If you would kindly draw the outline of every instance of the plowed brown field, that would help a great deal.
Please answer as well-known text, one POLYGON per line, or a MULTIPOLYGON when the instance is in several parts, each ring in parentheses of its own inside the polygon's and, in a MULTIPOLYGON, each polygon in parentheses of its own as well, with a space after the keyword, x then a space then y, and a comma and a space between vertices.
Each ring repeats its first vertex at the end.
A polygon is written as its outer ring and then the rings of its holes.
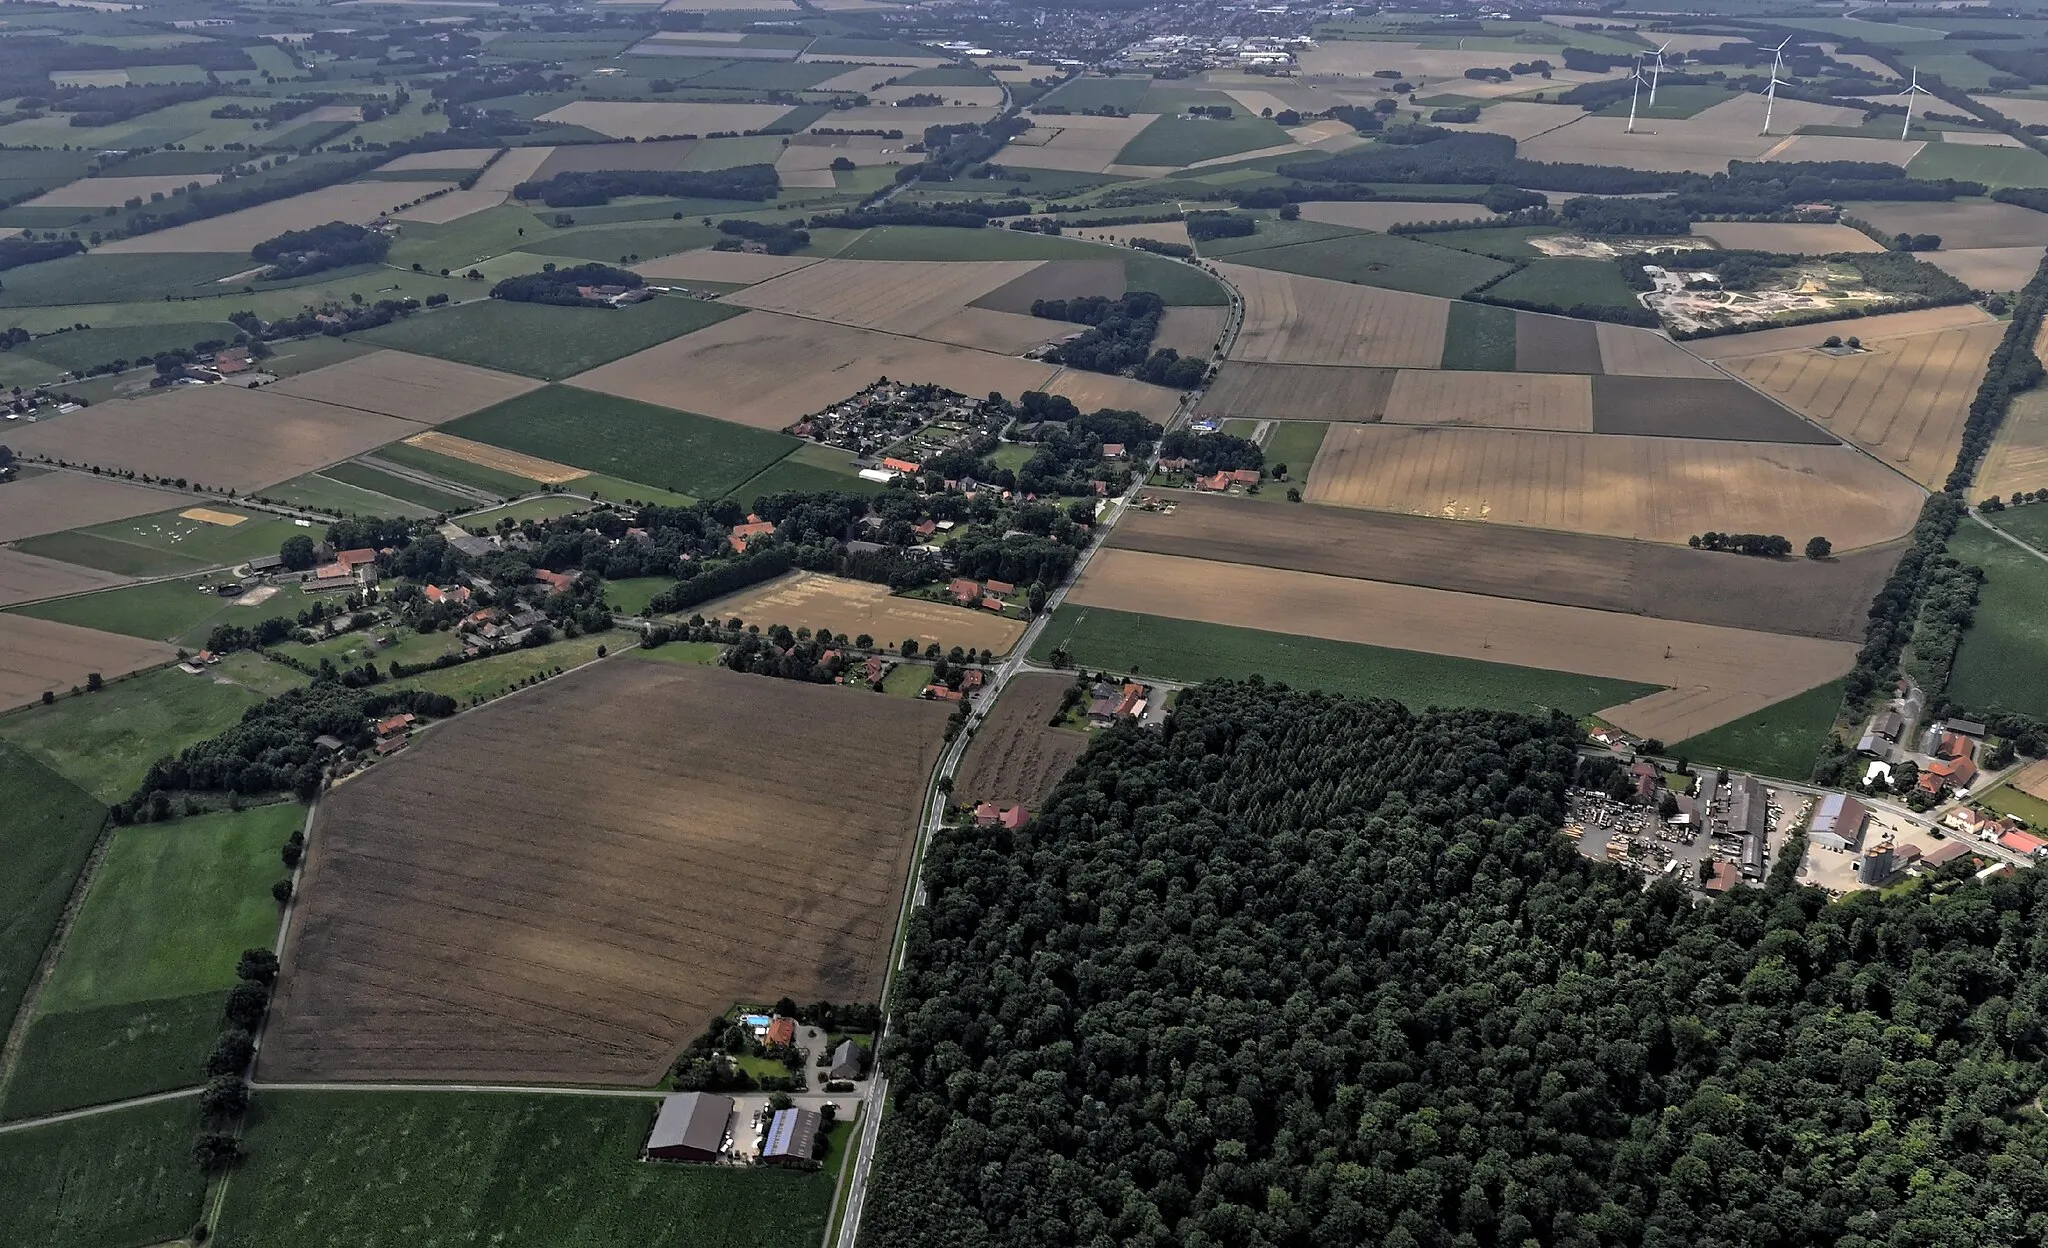
POLYGON ((1201 414, 1223 417, 1369 422, 1381 419, 1398 374, 1394 370, 1333 366, 1263 364, 1231 360, 1222 365, 1215 382, 1204 394, 1197 408, 1201 414))
POLYGON ((1068 323, 967 305, 1023 277, 1043 262, 999 261, 968 263, 826 260, 759 283, 725 300, 746 307, 1014 355, 1075 331, 1068 323))
POLYGON ((1920 510, 1921 492, 1852 448, 1466 428, 1423 428, 1381 425, 1332 425, 1313 466, 1307 494, 1312 502, 1678 543, 1707 530, 1784 534, 1799 545, 1809 536, 1826 535, 1843 551, 1890 540, 1908 530, 1920 510))
POLYGON ((882 981, 924 784, 942 745, 943 707, 856 690, 624 658, 610 661, 431 728, 408 749, 324 798, 260 1071, 269 1079, 414 1079, 651 1083, 707 1020, 739 1000, 876 1000, 882 981))
POLYGON ((1865 339, 1866 351, 1837 357, 1809 348, 1729 361, 1727 366, 1760 389, 1861 446, 1925 486, 1939 486, 1953 467, 1971 402, 2005 327, 1990 321, 1976 326, 1895 338, 1865 339))
POLYGON ((979 725, 963 760, 951 799, 956 803, 992 802, 1037 807, 1087 747, 1088 735, 1078 730, 1051 727, 1048 722, 1058 710, 1065 690, 1074 683, 1069 677, 1052 673, 1024 673, 1010 682, 985 720, 979 725))
POLYGON ((164 510, 186 501, 190 497, 80 473, 46 472, 24 476, 0 489, 0 542, 112 521, 164 510))
POLYGON ((1357 365, 1435 369, 1441 364, 1449 300, 1223 263, 1218 268, 1242 293, 1245 305, 1243 324, 1229 356, 1233 359, 1266 363, 1357 365))

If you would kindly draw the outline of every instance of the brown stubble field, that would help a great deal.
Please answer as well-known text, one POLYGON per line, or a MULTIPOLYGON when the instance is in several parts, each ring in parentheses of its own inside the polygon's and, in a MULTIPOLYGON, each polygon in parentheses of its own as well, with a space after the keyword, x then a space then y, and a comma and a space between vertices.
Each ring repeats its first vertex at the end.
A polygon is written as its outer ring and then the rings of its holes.
POLYGON ((731 283, 748 285, 769 280, 819 262, 817 257, 789 256, 697 250, 672 254, 629 266, 636 272, 653 282, 684 281, 731 283))
POLYGON ((1072 678, 1056 673, 1028 672, 1010 681, 986 719, 979 725, 962 761, 951 799, 961 805, 990 801, 1000 805, 1023 804, 1030 810, 1037 807, 1088 746, 1088 736, 1080 730, 1050 727, 1050 720, 1059 711, 1064 691, 1073 685, 1072 678))
POLYGON ((1897 561, 1896 542, 1822 561, 1753 559, 1672 545, 1454 520, 1315 506, 1279 508, 1237 500, 1176 493, 1173 513, 1128 510, 1113 532, 1112 546, 1154 553, 1396 583, 1737 628, 1854 641, 1864 633, 1867 607, 1897 561))
POLYGON ((1515 315, 1515 368, 1529 372, 1598 374, 1604 371, 1597 323, 1518 311, 1515 315))
POLYGON ((1971 303, 1882 314, 1849 320, 1763 330, 1691 340, 1683 349, 1706 361, 1727 362, 1737 358, 1819 346, 1830 335, 1846 338, 1853 335, 1868 341, 1902 337, 1951 329, 1962 329, 1993 322, 1989 314, 1971 303))
POLYGON ((158 395, 101 403, 11 434, 15 451, 114 470, 130 470, 251 492, 422 431, 421 423, 262 390, 219 385, 171 389, 158 395))
POLYGON ((1975 290, 2015 292, 2024 287, 2034 276, 2048 250, 2048 246, 2035 245, 2019 247, 1955 249, 1945 248, 1925 255, 1926 261, 1947 272, 1975 290))
POLYGON ((1920 507, 1921 491, 1852 448, 1518 430, 1332 424, 1314 464, 1306 495, 1310 502, 1676 543, 1708 530, 1785 534, 1798 546, 1809 536, 1825 535, 1843 552, 1891 540, 1910 529, 1920 507))
POLYGON ((1725 365, 1764 392, 1864 448, 1924 486, 1938 487, 1953 466, 1971 401, 1983 379, 1988 360, 2005 330, 1999 322, 1987 322, 1970 327, 1882 339, 1865 339, 1866 351, 1838 357, 1810 348, 1731 360, 1725 365))
POLYGON ((405 439, 407 444, 444 456, 545 484, 562 484, 589 474, 586 470, 499 447, 436 431, 428 431, 405 439))
POLYGON ((1642 735, 1678 740, 1740 717, 1843 674, 1855 660, 1855 643, 1756 632, 1380 582, 1112 549, 1093 559, 1069 599, 1083 605, 1661 685, 1689 695, 1679 700, 1662 693, 1600 713, 1642 735))
POLYGON ((2016 491, 2032 491, 2048 487, 2048 392, 2038 389, 2016 396, 1978 473, 1970 495, 1972 501, 1994 495, 2002 497, 2016 491))
POLYGON ((1875 253, 1886 249, 1867 235, 1847 225, 1823 223, 1715 222, 1701 226, 1697 233, 1724 248, 1761 250, 1785 254, 1875 253))
POLYGON ((454 183, 402 181, 373 181, 336 185, 179 226, 109 242, 94 250, 110 254, 212 253, 245 252, 256 243, 291 230, 305 230, 336 220, 362 224, 440 189, 453 189, 454 183))
POLYGON ((1434 369, 1441 363, 1448 318, 1449 300, 1229 264, 1216 266, 1244 295, 1244 322, 1228 358, 1258 363, 1353 365, 1434 369))
POLYGON ((1006 653, 1024 633, 1025 623, 987 611, 893 595, 882 585, 799 570, 694 609, 708 618, 738 618, 751 625, 820 628, 853 636, 868 634, 879 644, 892 647, 913 636, 921 643, 1006 653))
POLYGON ((45 691, 61 694, 86 684, 89 674, 97 672, 109 680, 174 661, 180 652, 172 645, 14 614, 0 614, 0 709, 26 705, 38 700, 45 691))
POLYGON ((2048 216, 2024 207, 1990 200, 1960 200, 1951 202, 1919 201, 1856 204, 1853 213, 1887 233, 1932 233, 1941 236, 1944 249, 2008 248, 2038 245, 2048 229, 2048 216))
POLYGON ((1216 382, 1206 390, 1198 406, 1199 414, 1220 417, 1368 422, 1380 420, 1399 374, 1395 370, 1355 367, 1250 363, 1231 359, 1220 368, 1216 382))
MULTIPOLYGON (((119 520, 163 510, 186 501, 191 497, 81 473, 49 471, 24 476, 0 489, 0 542, 119 520)), ((27 450, 16 440, 17 450, 27 450)))
POLYGON ((934 383, 971 395, 999 391, 1008 397, 1044 387, 1059 369, 1051 364, 769 312, 751 311, 570 378, 572 385, 775 431, 845 398, 882 378, 934 383))
POLYGON ((1076 331, 1069 323, 968 305, 1026 275, 1042 261, 945 262, 826 260, 756 284, 725 299, 744 307, 1013 355, 1076 331))
POLYGON ((1723 376, 1715 367, 1676 344, 1659 332, 1602 321, 1594 326, 1601 359, 1600 372, 1611 376, 1620 375, 1664 377, 1717 378, 1723 376))
POLYGON ((109 588, 129 583, 130 577, 66 563, 0 547, 0 606, 109 588))
POLYGON ((740 1000, 874 1001, 880 991, 925 783, 942 747, 943 707, 860 691, 622 657, 436 726, 409 748, 324 798, 261 1065, 268 1079, 468 1079, 650 1084, 707 1020, 740 1000))
POLYGON ((391 350, 378 350, 274 383, 264 393, 310 400, 432 425, 438 425, 540 388, 541 382, 488 369, 391 350))
POLYGON ((1388 423, 1534 429, 1589 433, 1594 429, 1592 377, 1568 374, 1461 371, 1442 372, 1400 369, 1381 418, 1388 423))
POLYGON ((1159 348, 1173 348, 1182 355, 1206 358, 1211 355, 1227 323, 1228 309, 1220 307, 1179 306, 1166 308, 1153 344, 1159 348))

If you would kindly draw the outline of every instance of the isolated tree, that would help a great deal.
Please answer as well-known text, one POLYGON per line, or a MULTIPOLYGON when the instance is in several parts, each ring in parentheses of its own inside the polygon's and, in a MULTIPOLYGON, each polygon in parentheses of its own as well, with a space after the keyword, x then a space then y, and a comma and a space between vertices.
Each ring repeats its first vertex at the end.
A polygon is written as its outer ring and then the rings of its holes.
POLYGON ((1829 349, 1838 348, 1842 345, 1842 336, 1830 334, 1824 340, 1822 346, 1829 349))
POLYGON ((907 658, 917 657, 921 650, 920 644, 914 638, 905 640, 902 644, 901 649, 902 655, 907 658))
POLYGON ((271 892, 274 899, 281 905, 288 903, 293 895, 293 886, 290 879, 281 879, 274 883, 271 892))
POLYGON ((1832 549, 1831 541, 1823 536, 1816 536, 1809 539, 1805 546, 1804 551, 1806 557, 1811 560, 1827 559, 1831 555, 1832 549))

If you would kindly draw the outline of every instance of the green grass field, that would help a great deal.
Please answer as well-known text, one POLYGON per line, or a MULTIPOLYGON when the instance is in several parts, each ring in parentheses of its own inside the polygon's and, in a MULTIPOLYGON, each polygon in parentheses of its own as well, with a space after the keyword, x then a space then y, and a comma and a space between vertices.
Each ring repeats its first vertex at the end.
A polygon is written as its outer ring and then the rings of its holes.
MULTIPOLYGON (((219 279, 253 267, 246 253, 203 253, 137 254, 94 252, 8 269, 6 280, 0 284, 0 308, 161 300, 167 296, 222 292, 222 287, 205 288, 219 279)), ((196 318, 186 314, 177 320, 188 323, 196 318)))
POLYGON ((1582 305, 1635 308, 1641 306, 1611 261, 1595 259, 1548 259, 1534 262, 1490 287, 1484 292, 1489 299, 1520 300, 1563 307, 1582 305))
POLYGON ((16 544, 22 550, 127 575, 160 576, 207 568, 231 566, 259 554, 274 554, 285 539, 300 531, 291 522, 219 503, 194 501, 193 506, 246 517, 242 523, 230 526, 181 518, 179 509, 28 539, 16 544))
POLYGON ((692 496, 673 492, 603 474, 593 473, 563 484, 564 489, 570 493, 594 496, 604 500, 681 507, 693 505, 698 500, 692 496))
POLYGON ((0 1019, 12 1020, 104 821, 106 809, 85 792, 26 753, 10 747, 0 749, 0 835, 0 859, 8 868, 0 877, 0 1019))
POLYGON ((1700 763, 1799 781, 1807 779, 1841 707, 1844 687, 1840 680, 1809 690, 1703 734, 1669 745, 1669 753, 1700 763))
POLYGON ((58 698, 50 706, 34 705, 0 716, 0 740, 24 752, 102 802, 116 802, 129 797, 154 761, 233 726, 247 708, 261 702, 262 695, 236 684, 223 684, 170 667, 107 684, 100 692, 58 698))
POLYGON ((1975 146, 1944 142, 1928 144, 1906 167, 1910 177, 1932 180, 1944 178, 1978 181, 1992 187, 2048 187, 2048 157, 2030 148, 1975 146))
POLYGON ((384 668, 394 661, 415 664, 431 661, 461 648, 452 632, 422 633, 402 628, 395 630, 392 646, 375 645, 372 638, 391 634, 381 629, 345 633, 310 644, 283 642, 271 648, 278 654, 316 666, 324 658, 332 660, 337 666, 375 662, 384 668))
POLYGON ((339 512, 344 515, 417 519, 433 515, 436 511, 341 482, 327 475, 315 473, 266 489, 261 496, 297 506, 339 512))
POLYGON ((7 608, 10 612, 128 635, 170 642, 189 650, 202 649, 211 630, 224 623, 248 625, 277 616, 295 617, 309 600, 297 584, 279 588, 277 593, 259 605, 244 607, 205 588, 206 577, 122 586, 81 596, 7 608))
POLYGON ((698 498, 715 497, 747 480, 797 447, 796 439, 681 411, 568 387, 551 385, 441 426, 444 432, 698 498))
POLYGON ((1449 318, 1441 364, 1444 369, 1514 371, 1516 364, 1516 313, 1511 309, 1455 301, 1449 308, 1449 318))
POLYGON ((2010 814, 2024 820, 2035 829, 2048 828, 2048 801, 2043 801, 2005 785, 2001 786, 1981 795, 1981 801, 1988 808, 2001 814, 2010 814))
POLYGON ((213 340, 232 341, 237 332, 236 327, 221 321, 190 321, 138 326, 90 329, 46 336, 18 349, 62 371, 83 371, 94 366, 119 360, 132 361, 167 350, 192 347, 199 342, 213 340))
POLYGON ((1124 612, 1062 604, 1032 650, 1031 659, 1045 663, 1054 648, 1064 646, 1073 665, 1192 682, 1221 677, 1242 678, 1256 674, 1300 688, 1395 699, 1417 708, 1430 705, 1487 707, 1535 713, 1554 708, 1578 716, 1655 692, 1657 687, 1630 682, 1124 612))
POLYGON ((1950 698, 1978 713, 2007 710, 2048 717, 2048 563, 1970 521, 1964 522, 1949 545, 1951 555, 1982 568, 1985 575, 1973 623, 1965 633, 1955 661, 1948 691, 1950 698))
POLYGON ((1558 231, 1556 226, 1512 226, 1506 227, 1438 231, 1413 237, 1437 246, 1488 255, 1504 259, 1540 259, 1545 254, 1529 244, 1529 238, 1555 235, 1558 231))
POLYGON ((430 514, 453 512, 467 509, 476 505, 469 499, 356 461, 346 461, 325 470, 325 476, 363 490, 402 500, 428 509, 430 514))
POLYGON ((856 476, 845 451, 804 443, 798 445, 790 454, 774 462, 757 474, 730 488, 728 495, 748 507, 755 498, 785 492, 812 492, 835 491, 878 495, 888 487, 856 476))
MULTIPOLYGON (((665 218, 657 221, 560 230, 549 229, 538 237, 529 234, 523 244, 525 250, 542 255, 615 264, 625 261, 635 262, 694 248, 708 247, 723 236, 714 228, 703 227, 696 216, 680 221, 665 218)), ((730 215, 734 204, 718 215, 730 215)))
POLYGON ((519 650, 409 677, 381 686, 393 689, 423 689, 445 694, 465 704, 472 699, 490 699, 502 694, 527 677, 559 666, 566 672, 597 657, 596 650, 602 646, 612 653, 638 644, 636 635, 612 630, 605 633, 560 640, 529 650, 519 650))
POLYGON ((1986 522, 2043 552, 2048 554, 2048 505, 2029 504, 1993 513, 1984 517, 1986 522))
POLYGON ((304 824, 305 808, 284 804, 119 829, 37 1003, 38 1009, 0 1115, 13 1120, 190 1085, 220 1029, 220 1010, 242 950, 273 945, 279 916, 269 885, 288 874, 278 854, 289 835, 304 824))
POLYGON ((510 503, 485 508, 465 514, 458 522, 471 529, 495 527, 501 520, 509 519, 515 522, 550 519, 591 508, 591 504, 584 499, 568 495, 549 494, 533 496, 510 503))
MULTIPOLYGON (((1289 483, 1299 486, 1306 481, 1310 468, 1328 430, 1328 423, 1309 421, 1281 421, 1274 423, 1264 444, 1266 468, 1270 474, 1283 465, 1287 467, 1289 483)), ((1276 497, 1285 498, 1285 487, 1270 492, 1276 497)))
POLYGON ((39 1248, 122 1248, 175 1241, 198 1221, 205 1182, 189 1159, 197 1112, 192 1101, 180 1099, 0 1135, 0 1190, 15 1194, 0 1204, 0 1242, 39 1248))
POLYGON ((1113 105, 1134 112, 1152 86, 1151 78, 1142 76, 1124 77, 1078 77, 1059 86, 1038 101, 1039 106, 1063 106, 1073 112, 1113 105))
POLYGON ((269 1093, 260 1097, 246 1137, 250 1160, 229 1185, 215 1244, 225 1248, 356 1248, 368 1244, 544 1244, 552 1248, 665 1248, 784 1248, 821 1239, 833 1194, 830 1173, 638 1162, 636 1158, 659 1103, 650 1099, 442 1093, 269 1093))
POLYGON ((1243 253, 1339 238, 1359 236, 1367 232, 1348 227, 1305 220, 1286 221, 1263 216, 1258 221, 1256 234, 1247 236, 1211 239, 1196 244, 1198 251, 1205 257, 1234 259, 1243 253))
POLYGON ((1227 120, 1169 115, 1159 117, 1122 148, 1117 157, 1119 163, 1180 168, 1198 162, 1290 143, 1287 133, 1269 119, 1246 113, 1223 95, 1218 100, 1238 110, 1227 120))
POLYGON ((361 341, 549 380, 559 380, 742 313, 745 309, 691 298, 663 297, 622 309, 569 308, 489 299, 418 315, 354 336, 361 341))
POLYGON ((886 226, 869 229, 847 245, 840 254, 845 259, 954 261, 1030 259, 1102 259, 1116 257, 1124 263, 1128 289, 1157 292, 1168 305, 1224 305, 1229 295, 1216 280, 1193 265, 1131 249, 1117 248, 1020 231, 955 229, 936 227, 886 226))
POLYGON ((645 608, 654 596, 677 584, 671 577, 645 576, 605 581, 604 598, 616 612, 635 616, 645 608))
POLYGON ((401 441, 389 444, 372 453, 375 458, 413 469, 450 483, 465 486, 504 498, 515 497, 538 490, 540 482, 439 454, 401 441))
POLYGON ((1388 234, 1359 234, 1348 237, 1249 252, 1232 257, 1232 261, 1250 266, 1416 293, 1453 298, 1506 271, 1509 266, 1489 257, 1439 247, 1388 234))

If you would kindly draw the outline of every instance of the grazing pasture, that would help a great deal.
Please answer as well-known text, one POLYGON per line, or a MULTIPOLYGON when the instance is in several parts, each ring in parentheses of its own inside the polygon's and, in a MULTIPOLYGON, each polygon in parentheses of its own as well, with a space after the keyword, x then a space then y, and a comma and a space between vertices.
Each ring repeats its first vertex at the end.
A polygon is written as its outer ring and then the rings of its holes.
POLYGON ((1215 382, 1206 390, 1198 406, 1199 414, 1224 418, 1366 422, 1380 420, 1399 372, 1390 369, 1313 365, 1266 364, 1231 360, 1222 365, 1215 382))
POLYGON ((1096 556, 1070 595, 1077 605, 1172 615, 1177 618, 1579 674, 1673 688, 1689 695, 1678 708, 1614 706, 1602 715, 1643 734, 1675 739, 1716 726, 1847 671, 1856 654, 1853 643, 1777 635, 1371 581, 1111 549, 1096 556))
POLYGON ((611 100, 577 100, 540 115, 538 121, 578 126, 615 138, 640 140, 664 136, 703 135, 718 132, 743 132, 767 128, 791 110, 785 105, 726 103, 693 103, 668 101, 634 102, 611 100))
MULTIPOLYGON (((79 874, 102 830, 107 811, 89 795, 17 749, 3 747, 0 756, 0 847, 9 868, 0 878, 0 964, 0 1018, 14 1020, 79 874)), ((0 1207, 15 1205, 16 1201, 0 1202, 0 1207)))
POLYGON ((572 380, 577 387, 652 403, 674 403, 686 396, 693 409, 715 418, 765 430, 778 430, 853 394, 881 378, 934 383, 972 395, 997 390, 1009 396, 1044 387, 1058 370, 1051 364, 769 312, 749 311, 733 319, 578 375, 572 380))
POLYGON ((885 586, 800 570, 693 609, 709 618, 739 618, 750 625, 822 628, 850 636, 869 635, 880 645, 893 646, 913 637, 920 643, 1006 653, 1024 633, 1025 623, 987 611, 889 594, 885 586))
POLYGON ((96 255, 245 252, 256 243, 288 231, 308 229, 337 220, 363 224, 438 190, 452 190, 455 184, 406 181, 369 181, 340 184, 166 229, 115 240, 96 249, 96 255))
POLYGON ((111 684, 96 694, 57 698, 52 705, 31 707, 0 716, 0 739, 79 787, 100 802, 115 803, 131 795, 157 759, 226 730, 263 697, 283 690, 255 678, 276 671, 296 682, 302 678, 282 666, 253 655, 226 659, 206 676, 194 676, 171 666, 111 684))
POLYGON ((1727 366, 1760 389, 1865 449, 1925 486, 1938 487, 1952 470, 1970 405, 2005 327, 1993 321, 1971 327, 1864 341, 1865 350, 1844 356, 1807 348, 1730 360, 1727 366))
POLYGON ((1593 378, 1566 374, 1422 370, 1400 369, 1386 401, 1382 420, 1398 424, 1474 426, 1511 429, 1538 429, 1588 433, 1594 430, 1593 378))
POLYGON ((873 1000, 880 989, 925 783, 940 750, 945 710, 938 704, 692 666, 607 662, 453 720, 326 798, 260 1066, 264 1078, 561 1080, 653 1083, 684 1042, 737 999, 873 1000), (417 813, 436 810, 432 835, 421 835, 417 813))
POLYGON ((293 523, 260 512, 223 508, 191 508, 154 514, 25 539, 18 548, 26 552, 127 576, 164 576, 216 567, 230 567, 256 555, 275 553, 280 543, 296 531, 293 523))
POLYGON ((540 381, 442 360, 391 350, 378 350, 301 374, 268 387, 266 392, 317 401, 432 425, 437 425, 539 388, 540 381))
POLYGON ((1722 626, 1850 641, 1863 636, 1867 606, 1896 562, 1897 546, 1877 547, 1823 561, 1753 559, 1665 544, 1328 507, 1254 508, 1236 500, 1177 495, 1173 513, 1129 511, 1114 529, 1110 544, 1127 549, 1337 576, 1357 577, 1462 592, 1722 626))
POLYGON ((1677 543, 1709 530, 1781 533, 1795 538, 1824 534, 1843 552, 1895 538, 1911 528, 1921 501, 1920 491, 1848 447, 1770 445, 1685 438, 1563 434, 1518 430, 1401 427, 1382 425, 1334 425, 1320 451, 1306 497, 1314 502, 1677 543))
POLYGON ((1236 264, 1425 295, 1454 298, 1508 271, 1508 265, 1491 257, 1420 242, 1399 234, 1359 234, 1234 253, 1236 264))
POLYGON ((1063 674, 1026 672, 1011 681, 979 727, 962 760, 951 797, 959 805, 990 801, 1003 805, 1022 804, 1029 808, 1038 806, 1087 747, 1089 737, 1080 730, 1049 726, 1073 680, 1063 674))
POLYGON ((422 427, 414 422, 276 393, 272 388, 209 387, 175 388, 143 398, 104 403, 10 434, 15 451, 104 468, 180 478, 249 493, 417 432, 422 427))
POLYGON ((158 511, 187 497, 84 473, 53 471, 24 475, 0 492, 0 542, 13 542, 28 537, 114 521, 158 511))
POLYGON ((410 317, 354 336, 353 340, 551 381, 562 379, 741 314, 741 310, 718 303, 684 297, 662 297, 619 309, 575 308, 487 299, 410 317))
POLYGON ((1978 524, 1966 520, 1952 540, 1948 551, 1962 561, 1982 568, 1985 575, 1973 621, 1962 637, 1947 692, 1955 701, 1975 712, 2015 711, 2037 717, 2048 715, 2048 563, 1978 524))
POLYGON ((1436 298, 1230 264, 1218 266, 1244 297, 1243 323, 1228 358, 1256 363, 1320 364, 1423 368, 1436 368, 1442 359, 1449 302, 1436 298))
POLYGON ((0 708, 22 706, 39 699, 45 691, 63 694, 75 686, 83 687, 92 672, 109 680, 175 660, 177 648, 161 643, 10 612, 0 614, 0 708))

